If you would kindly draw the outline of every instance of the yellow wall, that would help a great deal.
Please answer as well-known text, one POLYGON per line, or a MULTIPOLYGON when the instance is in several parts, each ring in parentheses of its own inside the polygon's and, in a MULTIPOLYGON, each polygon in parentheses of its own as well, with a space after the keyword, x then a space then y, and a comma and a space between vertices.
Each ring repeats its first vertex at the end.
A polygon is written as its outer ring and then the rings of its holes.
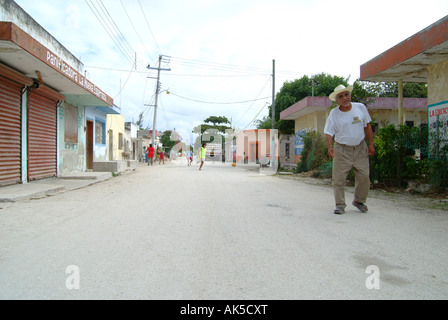
POLYGON ((428 76, 428 105, 430 105, 448 100, 448 60, 447 60, 434 65, 433 65, 428 68, 429 73, 428 76))
MULTIPOLYGON (((300 118, 295 120, 295 132, 306 129, 313 130, 323 133, 326 120, 330 112, 320 111, 316 111, 300 118)), ((398 110, 369 110, 371 116, 375 123, 378 123, 379 128, 383 127, 382 123, 387 125, 392 124, 398 124, 398 110)), ((414 121, 414 126, 419 126, 424 123, 427 123, 427 110, 404 110, 404 121, 414 121)))
POLYGON ((124 120, 124 116, 120 114, 108 114, 107 117, 106 129, 107 135, 107 158, 109 161, 114 160, 123 160, 122 152, 124 151, 124 139, 125 133, 124 120), (122 141, 121 146, 119 142, 120 133, 123 140, 122 141), (111 136, 114 138, 110 141, 111 136), (112 142, 112 147, 110 146, 112 142), (109 152, 112 151, 112 154, 109 152), (118 148, 121 147, 121 149, 118 148))
POLYGON ((324 130, 326 120, 329 113, 325 111, 317 111, 308 114, 295 120, 295 131, 306 129, 317 130, 315 131, 323 132, 324 130))

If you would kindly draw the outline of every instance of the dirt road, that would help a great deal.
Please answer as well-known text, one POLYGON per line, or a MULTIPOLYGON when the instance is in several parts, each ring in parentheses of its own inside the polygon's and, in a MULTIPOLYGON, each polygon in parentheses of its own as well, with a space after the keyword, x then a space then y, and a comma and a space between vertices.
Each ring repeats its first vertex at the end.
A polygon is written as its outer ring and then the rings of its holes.
MULTIPOLYGON (((201 172, 196 163, 190 168, 182 161, 152 167, 140 166, 137 170, 91 186, 41 199, 18 202, 0 209, 0 299, 448 299, 447 267, 448 263, 448 213, 444 211, 426 209, 405 197, 371 196, 368 201, 369 214, 362 214, 350 206, 345 215, 334 215, 332 187, 325 185, 310 184, 288 176, 265 176, 241 166, 234 167, 207 162, 201 172)), ((352 192, 347 190, 347 199, 352 199, 352 192)))

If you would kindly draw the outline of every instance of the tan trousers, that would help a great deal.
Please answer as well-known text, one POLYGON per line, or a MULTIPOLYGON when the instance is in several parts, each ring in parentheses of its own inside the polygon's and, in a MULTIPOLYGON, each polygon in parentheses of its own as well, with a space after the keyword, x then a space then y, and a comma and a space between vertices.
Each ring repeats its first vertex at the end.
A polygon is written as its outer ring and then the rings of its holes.
POLYGON ((361 203, 365 203, 367 198, 370 187, 369 168, 369 164, 368 147, 364 139, 358 146, 351 146, 340 144, 336 142, 334 146, 335 155, 333 160, 332 177, 336 207, 346 207, 345 198, 345 185, 347 177, 351 169, 354 168, 355 182, 355 189, 354 200, 361 203))

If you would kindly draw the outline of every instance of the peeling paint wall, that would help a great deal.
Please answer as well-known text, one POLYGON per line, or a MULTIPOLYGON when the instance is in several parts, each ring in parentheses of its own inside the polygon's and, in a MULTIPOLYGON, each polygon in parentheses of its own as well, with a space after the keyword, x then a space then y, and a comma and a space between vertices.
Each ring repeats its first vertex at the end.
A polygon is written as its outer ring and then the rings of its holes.
POLYGON ((435 64, 428 68, 429 73, 428 78, 428 105, 430 105, 444 101, 448 101, 448 60, 435 64))
POLYGON ((78 172, 83 172, 86 170, 85 153, 85 148, 86 134, 84 129, 85 127, 85 113, 84 106, 72 106, 67 103, 63 103, 58 109, 58 158, 59 156, 58 165, 58 175, 63 175, 78 172), (76 125, 78 132, 78 139, 77 143, 66 143, 65 134, 66 109, 69 106, 77 109, 77 121, 76 125))
POLYGON ((93 141, 94 145, 93 156, 93 162, 100 161, 107 161, 107 139, 104 139, 104 143, 100 143, 96 142, 97 134, 96 130, 98 125, 104 124, 104 132, 103 134, 107 135, 106 124, 105 126, 107 120, 106 115, 103 111, 99 110, 94 107, 86 107, 85 116, 87 120, 93 121, 94 125, 93 141))

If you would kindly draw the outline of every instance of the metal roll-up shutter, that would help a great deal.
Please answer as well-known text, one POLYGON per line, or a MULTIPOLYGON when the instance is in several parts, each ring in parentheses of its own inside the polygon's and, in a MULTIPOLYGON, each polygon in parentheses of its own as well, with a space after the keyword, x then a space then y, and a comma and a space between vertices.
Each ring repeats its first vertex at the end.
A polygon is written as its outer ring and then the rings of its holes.
POLYGON ((21 183, 21 92, 23 85, 0 76, 0 186, 21 183))
POLYGON ((28 181, 39 179, 52 177, 56 176, 57 168, 57 101, 38 91, 32 90, 29 96, 28 115, 28 181))

